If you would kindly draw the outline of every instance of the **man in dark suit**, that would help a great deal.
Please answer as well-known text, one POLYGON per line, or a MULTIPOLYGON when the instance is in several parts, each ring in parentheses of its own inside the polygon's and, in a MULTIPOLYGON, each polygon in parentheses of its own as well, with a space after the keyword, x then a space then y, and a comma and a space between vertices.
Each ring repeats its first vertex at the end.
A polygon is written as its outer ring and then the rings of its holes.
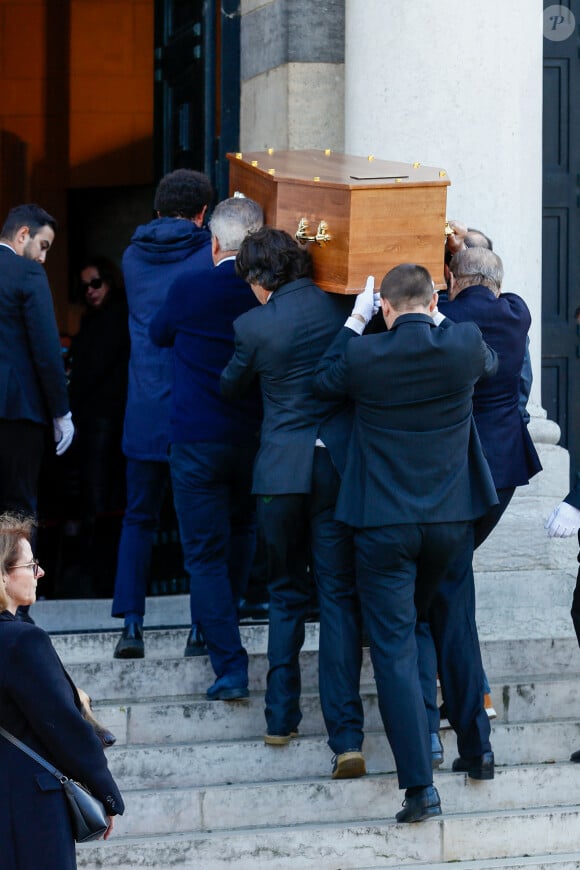
MULTIPOLYGON (((479 327, 486 342, 498 355, 498 370, 493 376, 477 383, 474 388, 473 411, 478 433, 489 465, 499 501, 474 523, 474 548, 479 547, 493 531, 512 498, 517 486, 527 485, 530 478, 541 470, 541 465, 520 409, 520 384, 531 316, 525 301, 516 293, 502 293, 503 267, 501 259, 491 250, 479 247, 457 251, 450 264, 451 280, 448 300, 438 302, 439 315, 456 323, 473 322, 479 327)), ((459 576, 463 576, 462 585, 469 624, 475 627, 475 590, 471 558, 454 566, 453 575, 439 586, 437 594, 446 607, 457 606, 459 576)), ((435 676, 437 669, 434 645, 430 642, 428 627, 424 624, 418 626, 418 633, 425 695, 432 734, 438 730, 435 676)), ((445 711, 460 704, 460 699, 444 695, 445 711)), ((486 681, 481 695, 489 698, 489 688, 486 681)), ((462 655, 462 650, 458 647, 455 654, 462 655)), ((439 664, 440 679, 443 665, 439 664)))
MULTIPOLYGON (((580 545, 580 475, 577 475, 574 487, 565 498, 552 512, 545 525, 549 537, 567 538, 578 532, 578 541, 580 545)), ((571 611, 572 619, 579 646, 580 644, 580 568, 579 570, 573 596, 571 611)), ((580 749, 572 753, 570 760, 576 763, 580 763, 580 749)), ((580 563, 580 551, 577 558, 580 563)))
MULTIPOLYGON (((354 583, 352 537, 346 527, 334 522, 334 509, 350 426, 349 409, 339 403, 321 401, 313 395, 312 382, 315 366, 343 324, 348 300, 325 293, 312 282, 310 255, 285 232, 266 227, 244 240, 237 258, 238 273, 249 282, 262 306, 239 317, 234 324, 236 339, 235 354, 221 376, 222 392, 237 399, 257 377, 261 385, 264 415, 260 446, 254 467, 253 491, 257 496, 258 521, 268 560, 270 598, 265 743, 274 746, 286 745, 296 735, 301 718, 299 653, 304 639, 304 623, 311 592, 312 572, 317 586, 320 609, 319 680, 322 709, 334 756, 333 778, 358 777, 366 772, 361 748, 363 739, 363 714, 359 691, 361 655, 360 612, 354 583)), ((373 311, 372 286, 365 297, 366 314, 356 314, 361 331, 373 311)))
POLYGON ((172 283, 165 301, 149 325, 150 338, 157 347, 173 347, 173 378, 171 396, 169 464, 185 565, 190 579, 191 617, 200 623, 217 680, 206 692, 209 700, 234 700, 248 696, 248 656, 241 643, 237 610, 240 597, 245 592, 255 550, 255 507, 251 492, 252 468, 258 444, 262 408, 257 390, 243 402, 229 403, 220 394, 220 374, 234 351, 233 319, 258 305, 249 285, 235 274, 235 255, 246 234, 260 228, 263 222, 262 208, 250 198, 234 197, 219 203, 210 220, 213 267, 197 273, 184 272, 172 283))
POLYGON ((44 446, 45 426, 53 425, 57 454, 62 455, 70 445, 74 432, 70 413, 59 337, 50 290, 43 265, 54 238, 57 222, 45 211, 33 203, 12 208, 0 233, 0 511, 15 511, 34 516, 37 504, 37 489, 44 446))
MULTIPOLYGON (((416 613, 426 612, 437 585, 455 557, 472 549, 472 522, 497 500, 492 480, 472 420, 472 388, 479 378, 493 373, 497 364, 496 355, 487 347, 474 323, 437 328, 430 315, 437 303, 430 275, 423 267, 405 263, 388 272, 381 285, 381 304, 388 332, 355 340, 353 331, 344 328, 319 365, 314 387, 324 399, 350 397, 355 403, 354 426, 336 510, 336 519, 354 528, 357 583, 370 644, 382 718, 395 757, 400 787, 406 789, 406 802, 396 821, 413 823, 441 813, 439 796, 432 784, 432 762, 428 723, 419 676, 415 633, 416 613)), ((451 620, 445 612, 433 614, 432 629, 438 649, 445 650, 450 636, 459 633, 465 646, 463 660, 448 663, 448 673, 464 692, 463 716, 458 726, 458 744, 461 757, 477 758, 493 772, 489 722, 480 702, 481 666, 477 634, 466 635, 462 623, 451 620)))
MULTIPOLYGON (((36 204, 26 204, 12 208, 0 232, 0 511, 15 511, 31 516, 36 514, 38 483, 44 449, 46 427, 52 425, 57 455, 62 455, 71 444, 74 432, 69 405, 59 337, 50 289, 43 265, 54 239, 57 224, 54 218, 36 204)), ((26 606, 17 610, 21 619, 32 621, 26 606)))

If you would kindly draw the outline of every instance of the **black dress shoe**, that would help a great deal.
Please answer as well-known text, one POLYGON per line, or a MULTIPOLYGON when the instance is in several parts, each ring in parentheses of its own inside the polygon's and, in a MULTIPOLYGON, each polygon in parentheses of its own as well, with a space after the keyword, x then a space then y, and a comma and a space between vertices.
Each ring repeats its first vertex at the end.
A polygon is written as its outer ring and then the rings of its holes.
POLYGON ((430 734, 431 744, 432 768, 436 769, 443 763, 444 757, 444 753, 442 744, 438 733, 436 732, 430 734))
POLYGON ((204 637, 200 627, 197 625, 193 625, 189 633, 186 644, 184 654, 185 657, 191 657, 207 655, 208 651, 204 637))
POLYGON ((144 650, 143 631, 141 626, 136 622, 124 627, 121 637, 118 642, 114 651, 114 657, 124 659, 144 658, 144 650))
POLYGON ((577 750, 571 754, 570 759, 571 762, 580 763, 580 750, 577 750))
POLYGON ((433 786, 429 786, 424 788, 417 794, 404 800, 402 810, 396 814, 396 821, 400 823, 404 823, 419 822, 437 816, 441 815, 441 811, 440 798, 437 789, 433 786))
POLYGON ((477 780, 490 780, 494 779, 494 755, 492 751, 488 751, 475 758, 467 759, 460 757, 454 760, 452 767, 453 772, 462 772, 467 773, 470 778, 477 780))

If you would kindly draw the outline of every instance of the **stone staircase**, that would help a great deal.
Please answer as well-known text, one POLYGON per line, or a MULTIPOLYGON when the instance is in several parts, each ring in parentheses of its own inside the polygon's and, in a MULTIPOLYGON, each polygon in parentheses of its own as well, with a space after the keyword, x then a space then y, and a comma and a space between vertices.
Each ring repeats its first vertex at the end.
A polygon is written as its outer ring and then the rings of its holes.
MULTIPOLYGON (((570 752, 580 747, 580 655, 575 638, 484 639, 482 649, 498 715, 492 734, 497 766, 495 781, 476 783, 449 770, 456 750, 453 732, 442 732, 446 760, 434 779, 442 797, 443 817, 418 825, 395 825, 393 818, 401 803, 391 752, 381 727, 370 662, 365 650, 362 681, 366 718, 365 754, 369 775, 358 780, 331 781, 331 754, 325 739, 317 692, 317 625, 310 624, 302 657, 304 717, 299 738, 286 747, 267 747, 262 743, 267 626, 253 625, 242 628, 250 659, 250 699, 239 702, 207 702, 204 691, 214 680, 207 658, 183 658, 187 629, 173 627, 146 631, 146 659, 120 662, 111 658, 117 634, 109 630, 53 635, 53 642, 75 681, 92 695, 97 716, 117 734, 117 745, 108 751, 109 763, 124 794, 128 808, 108 843, 87 844, 78 848, 79 868, 137 868, 214 870, 235 867, 239 870, 362 870, 391 867, 466 868, 580 868, 580 766, 569 763, 570 752)), ((41 609, 39 623, 51 621, 41 609)))

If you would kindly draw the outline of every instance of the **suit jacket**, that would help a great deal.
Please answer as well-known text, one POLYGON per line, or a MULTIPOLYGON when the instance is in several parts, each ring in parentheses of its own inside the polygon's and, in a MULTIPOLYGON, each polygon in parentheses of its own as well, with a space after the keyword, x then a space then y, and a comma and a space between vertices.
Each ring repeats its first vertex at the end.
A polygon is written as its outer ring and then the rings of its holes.
POLYGON ((339 473, 344 466, 350 423, 350 411, 344 402, 322 401, 314 395, 312 386, 315 367, 345 321, 345 304, 350 308, 351 302, 324 292, 308 278, 302 278, 281 287, 274 292, 267 303, 242 315, 234 322, 235 338, 235 353, 221 375, 221 388, 224 395, 234 399, 243 394, 257 375, 260 381, 264 414, 260 446, 254 468, 253 493, 265 495, 292 493, 310 492, 316 438, 322 438, 339 473))
POLYGON ((432 523, 473 520, 498 501, 489 468, 485 461, 472 417, 472 389, 478 379, 493 372, 497 364, 496 355, 484 342, 475 324, 453 325, 443 330, 435 326, 431 317, 419 313, 399 316, 390 332, 356 338, 351 330, 344 328, 318 367, 314 387, 323 398, 351 397, 355 403, 354 427, 336 510, 336 518, 356 528, 408 523, 432 523))
MULTIPOLYGON (((109 771, 102 747, 93 729, 81 716, 78 694, 62 665, 47 634, 39 627, 19 621, 8 610, 0 613, 0 722, 3 727, 69 776, 86 785, 111 814, 124 812, 123 800, 109 771)), ((5 867, 41 867, 45 870, 72 870, 76 865, 68 810, 61 786, 57 779, 0 735, 0 768, 2 772, 2 787, 0 791, 0 841, 2 845, 1 865, 5 867)))
POLYGON ((580 476, 577 474, 574 487, 566 497, 565 501, 570 504, 574 507, 580 510, 580 476))
POLYGON ((233 321, 240 315, 259 304, 249 285, 235 274, 234 259, 228 259, 202 273, 184 273, 173 283, 165 302, 151 322, 150 337, 156 346, 173 348, 173 379, 171 393, 171 416, 170 439, 171 443, 212 442, 256 447, 261 423, 261 402, 257 387, 239 402, 229 402, 220 394, 220 375, 234 351, 234 336, 233 321))
POLYGON ((51 293, 45 271, 40 264, 19 255, 4 245, 0 245, 0 420, 28 420, 37 423, 48 423, 52 417, 64 416, 69 409, 63 361, 51 293))
POLYGON ((526 350, 526 341, 531 321, 530 313, 524 300, 516 294, 504 293, 497 297, 485 286, 474 286, 464 289, 452 302, 440 301, 439 311, 456 323, 472 321, 479 327, 486 343, 498 353, 499 367, 495 375, 476 384, 473 399, 473 411, 479 435, 497 488, 509 488, 527 484, 532 476, 542 469, 540 462, 519 407, 520 378, 526 350))

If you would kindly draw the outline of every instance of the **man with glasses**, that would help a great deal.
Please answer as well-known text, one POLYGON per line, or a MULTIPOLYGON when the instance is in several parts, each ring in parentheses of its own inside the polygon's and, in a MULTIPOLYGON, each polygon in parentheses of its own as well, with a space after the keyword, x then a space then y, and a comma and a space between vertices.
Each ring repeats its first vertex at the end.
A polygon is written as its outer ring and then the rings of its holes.
MULTIPOLYGON (((0 233, 0 512, 15 511, 34 516, 37 506, 37 489, 43 453, 46 427, 52 424, 57 455, 62 455, 70 445, 74 432, 69 406, 59 337, 50 289, 43 265, 54 239, 57 222, 45 210, 34 204, 24 204, 11 209, 0 233)), ((21 608, 18 613, 28 619, 27 609, 21 608)))

